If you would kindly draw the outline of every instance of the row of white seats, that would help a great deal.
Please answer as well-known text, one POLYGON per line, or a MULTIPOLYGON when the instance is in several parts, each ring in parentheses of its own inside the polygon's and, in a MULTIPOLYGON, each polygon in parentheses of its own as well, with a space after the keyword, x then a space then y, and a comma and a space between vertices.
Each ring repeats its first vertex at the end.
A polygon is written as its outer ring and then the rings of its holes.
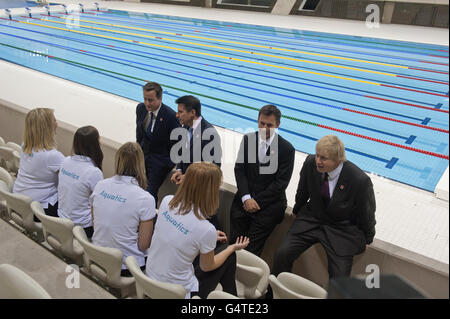
MULTIPOLYGON (((23 228, 24 232, 39 243, 46 241, 51 248, 62 258, 81 266, 90 274, 101 282, 111 287, 119 289, 122 297, 131 296, 136 292, 139 299, 147 296, 151 298, 175 298, 184 297, 186 292, 182 286, 159 282, 150 279, 140 270, 134 257, 127 258, 125 263, 134 277, 121 277, 122 252, 118 249, 95 246, 87 238, 83 229, 68 219, 46 216, 39 202, 33 202, 31 198, 24 195, 12 193, 13 179, 10 173, 0 167, 0 197, 6 209, 0 216, 7 221, 11 221, 23 228), (34 215, 41 220, 41 224, 34 221, 34 215)), ((270 282, 273 292, 274 298, 325 298, 327 293, 324 289, 308 280, 291 273, 283 273, 276 277, 270 274, 270 269, 266 262, 257 256, 245 250, 236 251, 237 258, 236 283, 239 298, 255 299, 264 297, 270 282)), ((232 297, 221 290, 220 284, 212 297, 232 297)))
POLYGON ((11 141, 7 142, 0 136, 0 166, 6 169, 14 178, 17 174, 19 167, 21 147, 17 144, 11 141))

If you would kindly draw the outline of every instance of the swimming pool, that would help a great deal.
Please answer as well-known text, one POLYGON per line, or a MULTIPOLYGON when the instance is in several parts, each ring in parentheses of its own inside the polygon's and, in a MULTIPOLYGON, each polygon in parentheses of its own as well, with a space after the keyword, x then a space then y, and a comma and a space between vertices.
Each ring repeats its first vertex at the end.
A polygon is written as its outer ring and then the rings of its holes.
POLYGON ((332 133, 341 137, 347 148, 347 157, 366 171, 421 188, 433 191, 448 163, 448 47, 274 28, 119 11, 98 12, 88 11, 80 15, 51 14, 53 16, 14 17, 14 21, 0 20, 0 55, 2 59, 132 99, 141 101, 141 86, 148 80, 160 82, 165 88, 164 102, 175 109, 175 98, 189 93, 198 96, 202 102, 204 116, 215 125, 240 131, 256 127, 257 110, 266 103, 278 105, 283 115, 279 132, 300 151, 313 154, 316 140, 326 134, 332 133))

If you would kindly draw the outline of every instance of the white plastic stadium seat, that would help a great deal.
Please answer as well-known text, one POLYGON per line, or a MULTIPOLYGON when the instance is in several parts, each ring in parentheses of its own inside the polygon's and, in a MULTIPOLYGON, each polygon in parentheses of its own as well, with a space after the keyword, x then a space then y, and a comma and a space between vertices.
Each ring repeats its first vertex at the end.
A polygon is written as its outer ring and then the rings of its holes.
POLYGON ((7 264, 0 264, 0 299, 51 299, 51 297, 34 279, 18 268, 14 266, 7 264))
POLYGON ((167 283, 151 279, 143 273, 138 264, 135 257, 131 256, 128 256, 125 261, 128 268, 134 277, 136 281, 136 286, 137 298, 142 299, 146 296, 152 299, 184 299, 186 295, 186 291, 184 287, 178 284, 171 283, 167 283))
POLYGON ((292 273, 286 272, 282 272, 276 278, 274 275, 270 275, 269 280, 272 288, 273 294, 274 299, 324 299, 328 296, 326 290, 311 281, 307 279, 292 273))

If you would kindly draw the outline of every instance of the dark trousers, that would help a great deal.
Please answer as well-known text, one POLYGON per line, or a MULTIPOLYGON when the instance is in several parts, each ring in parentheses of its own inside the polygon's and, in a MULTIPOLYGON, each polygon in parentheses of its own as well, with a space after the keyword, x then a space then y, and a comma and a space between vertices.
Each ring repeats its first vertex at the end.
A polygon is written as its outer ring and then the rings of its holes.
POLYGON ((147 191, 153 196, 155 200, 155 204, 158 205, 158 191, 160 187, 163 183, 169 172, 171 171, 173 167, 164 166, 147 163, 148 161, 146 160, 147 187, 147 191))
MULTIPOLYGON (((47 209, 44 209, 45 214, 49 216, 56 217, 58 217, 58 213, 57 215, 58 209, 58 202, 56 202, 53 206, 49 204, 47 209)), ((42 222, 35 216, 33 216, 33 220, 36 222, 42 222)))
MULTIPOLYGON (((121 272, 121 277, 133 277, 133 276, 129 270, 127 269, 122 269, 121 272)), ((145 265, 139 268, 142 270, 145 274, 146 265, 145 267, 145 265)))
POLYGON ((87 238, 91 239, 93 235, 94 230, 92 226, 84 228, 84 230, 86 234, 87 238))
POLYGON ((257 212, 253 213, 246 212, 242 207, 242 205, 234 201, 230 213, 230 242, 234 244, 239 236, 248 236, 250 241, 246 249, 248 251, 260 257, 266 241, 276 226, 280 221, 279 212, 285 213, 283 208, 277 208, 276 210, 270 209, 261 210, 257 212))
POLYGON ((338 277, 346 277, 350 276, 353 260, 353 256, 337 256, 330 244, 328 239, 321 227, 317 227, 306 232, 300 233, 294 233, 289 231, 283 240, 275 255, 272 273, 276 276, 282 272, 291 272, 294 261, 306 250, 314 244, 319 242, 323 247, 326 253, 328 262, 328 268, 329 278, 338 277))
MULTIPOLYGON (((220 283, 224 291, 233 295, 237 295, 236 285, 235 281, 236 265, 236 254, 233 252, 220 267, 212 271, 206 272, 202 271, 200 267, 199 260, 199 256, 197 256, 193 263, 195 271, 195 275, 199 282, 199 289, 198 293, 192 293, 192 296, 197 295, 202 299, 206 299, 210 292, 216 289, 217 285, 220 283)), ((215 254, 218 254, 229 245, 225 243, 220 244, 218 243, 215 250, 215 254)))

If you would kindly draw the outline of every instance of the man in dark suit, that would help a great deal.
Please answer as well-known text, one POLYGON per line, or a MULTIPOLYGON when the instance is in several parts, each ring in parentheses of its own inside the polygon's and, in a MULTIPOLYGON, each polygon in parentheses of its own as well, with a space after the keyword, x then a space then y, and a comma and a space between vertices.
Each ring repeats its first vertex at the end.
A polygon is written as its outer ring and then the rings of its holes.
POLYGON ((148 181, 147 191, 155 198, 156 204, 158 200, 157 195, 158 190, 168 173, 172 170, 175 165, 171 160, 170 155, 171 146, 177 141, 171 141, 170 136, 173 129, 180 127, 180 125, 174 110, 162 103, 162 87, 157 83, 153 82, 149 82, 143 86, 144 103, 137 104, 136 113, 136 139, 138 144, 140 144, 144 153, 146 170, 148 181))
POLYGON ((307 249, 314 244, 319 242, 323 247, 327 255, 329 277, 350 276, 354 256, 363 252, 368 244, 372 243, 375 233, 375 215, 376 203, 372 183, 369 177, 360 169, 350 161, 346 161, 344 145, 335 135, 328 135, 323 137, 317 142, 315 155, 309 155, 303 165, 300 176, 293 213, 296 218, 276 253, 274 261, 273 272, 275 276, 282 272, 290 272, 294 261, 307 249))
MULTIPOLYGON (((182 151, 181 160, 177 165, 176 172, 172 175, 171 180, 173 183, 180 184, 187 169, 192 162, 205 161, 214 163, 220 167, 222 153, 220 136, 217 131, 201 114, 201 103, 195 96, 187 95, 179 98, 175 101, 178 105, 178 111, 176 115, 180 122, 183 129, 179 134, 185 138, 180 141, 180 147, 182 151)), ((172 152, 176 152, 175 148, 172 152)))
POLYGON ((291 177, 294 164, 295 150, 292 145, 274 130, 280 126, 281 113, 277 107, 272 105, 266 105, 260 109, 258 119, 258 131, 244 135, 240 147, 234 171, 238 189, 233 201, 230 214, 231 242, 235 241, 238 236, 247 236, 250 240, 247 250, 259 256, 262 252, 266 240, 277 224, 282 221, 287 204, 285 192, 291 177))

